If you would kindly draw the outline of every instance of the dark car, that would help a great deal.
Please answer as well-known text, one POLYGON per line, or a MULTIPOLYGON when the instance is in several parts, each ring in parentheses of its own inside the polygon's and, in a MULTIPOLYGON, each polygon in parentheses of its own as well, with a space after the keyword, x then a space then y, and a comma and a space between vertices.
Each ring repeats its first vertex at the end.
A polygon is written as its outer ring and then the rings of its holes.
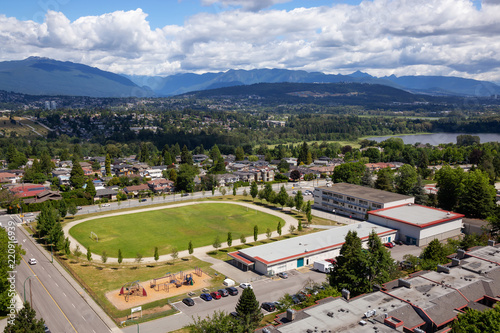
POLYGON ((233 311, 233 312, 230 313, 230 315, 236 318, 238 317, 238 313, 233 311))
POLYGON ((404 245, 404 242, 400 240, 399 240, 395 242, 396 244, 400 245, 404 245))
POLYGON ((148 200, 145 198, 138 200, 141 202, 145 202, 148 200))
POLYGON ((222 297, 226 297, 230 295, 229 294, 227 290, 225 289, 221 289, 217 291, 222 297))
POLYGON ((285 279, 289 278, 288 277, 288 273, 284 272, 281 272, 277 274, 280 278, 285 279))
POLYGON ((47 327, 48 326, 44 324, 44 332, 47 333, 51 333, 50 329, 47 327))
POLYGON ((196 304, 195 303, 193 299, 189 298, 185 298, 181 301, 188 306, 192 306, 196 304))
POLYGON ((294 304, 297 304, 301 302, 297 296, 295 295, 291 295, 291 298, 294 304))
POLYGON ((261 307, 265 310, 269 312, 272 312, 276 310, 276 308, 274 304, 270 302, 266 302, 262 303, 261 307))
POLYGON ((207 293, 204 293, 200 295, 200 298, 206 301, 210 301, 212 300, 212 296, 211 295, 207 293))
POLYGON ((183 197, 188 196, 189 196, 189 193, 183 193, 182 195, 183 197))
POLYGON ((300 301, 301 302, 305 300, 306 300, 307 297, 306 296, 304 293, 298 293, 297 295, 296 293, 296 298, 297 296, 300 301))
POLYGON ((220 293, 216 291, 215 292, 211 292, 210 295, 213 299, 217 299, 216 300, 221 298, 222 297, 220 293))
POLYGON ((237 289, 234 287, 230 287, 226 288, 226 289, 229 294, 229 295, 234 296, 238 295, 238 289, 237 289))

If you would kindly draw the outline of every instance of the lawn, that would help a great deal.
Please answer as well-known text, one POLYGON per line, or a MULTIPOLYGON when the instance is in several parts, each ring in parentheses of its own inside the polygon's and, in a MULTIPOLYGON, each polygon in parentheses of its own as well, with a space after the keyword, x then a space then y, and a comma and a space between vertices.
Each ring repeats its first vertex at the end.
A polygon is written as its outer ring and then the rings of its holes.
POLYGON ((121 249, 123 256, 133 258, 139 253, 146 257, 154 255, 154 247, 158 247, 160 255, 171 253, 173 248, 179 251, 186 250, 190 240, 195 248, 212 244, 218 235, 222 243, 226 240, 228 232, 232 232, 233 239, 239 239, 239 235, 252 236, 255 224, 259 229, 259 233, 264 233, 267 228, 275 230, 280 218, 238 205, 214 203, 209 202, 187 206, 102 218, 84 222, 70 229, 70 234, 85 247, 91 246, 91 251, 98 254, 106 251, 110 257, 116 257, 118 249, 121 249), (89 237, 91 231, 98 235, 98 243, 89 237))

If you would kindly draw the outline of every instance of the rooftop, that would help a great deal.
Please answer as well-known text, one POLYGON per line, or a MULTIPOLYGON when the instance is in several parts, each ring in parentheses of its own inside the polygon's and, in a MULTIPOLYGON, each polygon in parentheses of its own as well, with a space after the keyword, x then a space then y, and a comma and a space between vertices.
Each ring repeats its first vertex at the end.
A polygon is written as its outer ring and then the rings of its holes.
POLYGON ((368 212, 368 214, 387 218, 401 222, 421 227, 425 227, 457 219, 464 217, 464 215, 439 209, 413 204, 402 205, 368 212))
POLYGON ((241 250, 238 252, 265 263, 272 263, 302 255, 306 252, 311 252, 320 251, 324 249, 339 247, 344 243, 347 233, 351 230, 356 231, 358 236, 362 239, 366 239, 373 230, 380 236, 389 233, 396 232, 392 229, 367 222, 360 222, 355 224, 333 228, 328 230, 287 239, 279 242, 274 242, 241 250))
POLYGON ((381 203, 389 203, 394 201, 405 200, 411 199, 413 197, 400 194, 390 192, 352 184, 344 183, 337 183, 329 187, 324 186, 318 188, 324 191, 335 192, 344 194, 355 198, 381 203))

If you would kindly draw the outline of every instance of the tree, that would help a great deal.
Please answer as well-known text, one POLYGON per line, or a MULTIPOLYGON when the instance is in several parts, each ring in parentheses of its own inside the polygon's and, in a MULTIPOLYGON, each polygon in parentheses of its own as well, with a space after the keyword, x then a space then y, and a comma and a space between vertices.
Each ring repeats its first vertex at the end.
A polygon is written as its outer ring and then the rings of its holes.
POLYGON ((409 195, 414 197, 415 199, 415 203, 418 204, 423 205, 427 204, 427 202, 429 197, 426 191, 425 190, 423 181, 421 176, 419 175, 417 179, 417 182, 413 187, 408 194, 409 195))
POLYGON ((68 213, 72 215, 73 217, 78 211, 76 204, 74 202, 70 202, 68 209, 68 213))
POLYGON ((464 172, 461 168, 453 169, 449 165, 445 165, 435 174, 436 186, 438 189, 437 195, 437 199, 439 207, 445 210, 453 210, 457 206, 460 194, 460 185, 464 176, 464 172))
POLYGON ((302 163, 308 165, 312 163, 312 158, 311 158, 308 144, 304 141, 300 148, 300 149, 297 162, 298 165, 302 163))
POLYGON ((85 183, 85 177, 84 172, 81 166, 78 161, 74 161, 73 166, 70 173, 70 185, 76 189, 82 188, 85 183))
POLYGON ((268 239, 270 239, 272 235, 271 229, 269 228, 267 228, 266 233, 267 240, 268 239))
POLYGON ((250 190, 250 194, 252 197, 252 199, 253 201, 258 194, 258 189, 257 184, 254 180, 254 182, 252 182, 250 190))
POLYGON ((414 167, 408 164, 399 167, 398 174, 395 178, 396 189, 398 193, 408 195, 416 184, 418 180, 417 173, 414 167))
POLYGON ((245 244, 246 242, 246 238, 244 234, 241 234, 240 236, 240 240, 241 244, 245 244))
POLYGON ((12 321, 7 321, 8 323, 3 332, 6 333, 44 333, 45 329, 44 325, 45 323, 43 319, 37 319, 35 310, 31 308, 29 302, 24 302, 23 308, 18 312, 12 321))
POLYGON ((295 206, 297 210, 301 210, 304 202, 303 195, 301 191, 299 190, 295 196, 294 198, 295 204, 295 206))
POLYGON ((276 197, 276 202, 282 206, 282 210, 285 205, 289 196, 284 186, 281 186, 281 188, 279 192, 276 197))
POLYGON ((171 249, 173 250, 172 251, 171 255, 172 259, 172 263, 173 263, 178 259, 178 255, 179 255, 178 251, 176 247, 175 247, 171 249))
POLYGON ((281 159, 278 165, 277 164, 277 168, 281 173, 285 173, 289 171, 290 166, 288 162, 284 159, 281 159))
POLYGON ((282 226, 281 221, 278 221, 277 230, 278 235, 281 236, 282 232, 282 226))
POLYGON ((290 225, 289 228, 289 233, 292 234, 293 234, 296 228, 294 225, 290 225))
POLYGON ((159 259, 159 254, 158 247, 155 247, 154 250, 154 259, 157 263, 159 259))
POLYGON ((106 263, 107 259, 108 259, 107 252, 105 251, 103 251, 101 255, 101 259, 103 263, 106 263))
POLYGON ((291 180, 296 181, 300 179, 301 177, 301 172, 297 169, 295 169, 290 172, 290 179, 293 179, 291 180))
POLYGON ((227 243, 228 247, 231 247, 232 245, 232 233, 230 232, 228 232, 227 237, 227 243))
POLYGON ((193 323, 189 325, 184 327, 184 329, 191 333, 238 333, 242 332, 240 325, 237 319, 232 316, 227 315, 225 312, 216 310, 211 317, 208 315, 202 320, 199 316, 195 319, 193 319, 193 323))
POLYGON ((300 233, 303 229, 302 222, 299 218, 298 223, 298 225, 297 229, 300 233))
POLYGON ((464 314, 459 314, 456 320, 452 322, 451 326, 453 332, 460 333, 470 333, 493 332, 498 332, 498 328, 500 327, 500 308, 497 304, 493 309, 488 309, 481 311, 476 310, 471 308, 466 310, 464 314))
POLYGON ((92 254, 90 248, 91 247, 87 247, 87 252, 86 256, 89 263, 92 261, 92 254))
POLYGON ((188 149, 186 145, 184 145, 181 152, 181 164, 186 164, 190 166, 194 165, 193 164, 193 160, 191 152, 188 149))
POLYGON ((375 284, 381 285, 391 280, 391 273, 396 271, 397 268, 392 258, 390 253, 382 243, 379 237, 375 231, 372 231, 369 236, 368 241, 368 250, 367 252, 369 265, 367 265, 367 277, 371 287, 375 284))
POLYGON ((177 180, 177 173, 175 169, 173 168, 172 168, 169 170, 168 179, 174 182, 174 184, 177 180))
POLYGON ((49 235, 52 231, 56 224, 58 220, 58 213, 49 203, 45 203, 42 207, 40 214, 37 217, 37 225, 36 227, 39 237, 44 237, 49 235))
POLYGON ((70 242, 69 237, 66 237, 64 244, 64 251, 66 255, 69 255, 71 253, 70 246, 70 242))
POLYGON ((79 258, 82 254, 81 250, 80 249, 79 245, 77 245, 76 248, 73 253, 74 255, 77 259, 78 261, 79 259, 79 258))
POLYGON ((244 332, 253 332, 258 326, 263 317, 263 315, 260 309, 260 305, 255 296, 254 292, 252 288, 247 288, 243 290, 243 291, 238 301, 235 309, 242 326, 244 332))
POLYGON ((363 162, 353 162, 349 163, 344 163, 338 166, 336 166, 332 175, 332 179, 335 183, 344 182, 354 184, 361 184, 361 180, 365 172, 366 167, 363 162))
POLYGON ((306 207, 305 211, 307 220, 308 222, 308 226, 311 223, 312 219, 312 211, 311 202, 309 201, 307 201, 306 207))
POLYGON ((244 189, 243 194, 244 197, 246 198, 248 195, 248 193, 246 189, 244 189))
POLYGON ((119 249, 118 252, 118 260, 117 260, 119 264, 121 264, 123 260, 123 257, 121 249, 119 249))
POLYGON ((244 149, 240 146, 238 146, 235 151, 235 159, 236 161, 240 161, 244 160, 244 149))
POLYGON ((191 239, 188 244, 188 252, 191 256, 193 254, 194 250, 193 245, 191 239))
POLYGON ((440 243, 438 239, 433 239, 428 245, 422 252, 420 256, 423 260, 426 260, 434 262, 440 264, 446 263, 447 262, 446 253, 444 246, 440 243))
POLYGON ((389 168, 385 168, 378 171, 377 179, 375 182, 375 188, 378 189, 391 192, 394 189, 393 184, 393 173, 391 169, 389 168))
POLYGON ((209 153, 209 156, 212 161, 213 165, 212 163, 213 167, 221 157, 222 157, 219 149, 217 145, 215 144, 211 149, 209 153))
POLYGON ((494 186, 489 183, 489 178, 485 173, 478 169, 476 170, 472 170, 463 175, 462 181, 459 188, 458 206, 457 211, 473 218, 486 218, 492 213, 496 205, 496 191, 494 186))
POLYGON ((137 254, 136 252, 136 256, 135 260, 138 264, 139 263, 142 261, 143 257, 143 256, 142 254, 138 252, 137 254))
POLYGON ((59 212, 59 216, 64 219, 68 212, 68 207, 67 209, 66 201, 64 199, 60 199, 62 200, 59 200, 59 206, 58 210, 59 212))
POLYGON ((233 187, 233 196, 236 196, 237 194, 237 188, 236 183, 233 187))
POLYGON ((217 252, 218 250, 221 246, 222 245, 220 239, 218 235, 217 235, 215 239, 214 240, 213 244, 212 244, 213 246, 216 250, 217 252))
POLYGON ((111 176, 111 158, 109 154, 109 152, 106 156, 105 161, 105 171, 107 177, 111 176))
POLYGON ((194 182, 194 178, 197 172, 196 173, 196 168, 190 165, 186 164, 181 164, 179 168, 179 172, 175 183, 175 187, 177 191, 183 191, 188 192, 190 193, 194 191, 195 186, 194 182))
POLYGON ((258 227, 256 224, 254 227, 254 241, 256 242, 258 238, 258 227))
POLYGON ((272 193, 274 192, 270 183, 267 183, 264 187, 264 199, 268 201, 268 202, 272 202, 271 197, 272 199, 272 193))
POLYGON ((370 291, 370 283, 367 278, 367 267, 369 264, 362 250, 362 244, 360 239, 355 231, 349 231, 346 236, 345 241, 340 251, 340 255, 336 257, 337 262, 329 274, 329 281, 330 285, 338 290, 346 289, 350 291, 351 296, 356 296, 370 291))
POLYGON ((90 179, 87 181, 87 185, 85 189, 85 193, 87 193, 90 198, 92 202, 93 203, 94 203, 94 199, 96 195, 96 190, 93 182, 92 179, 90 179))

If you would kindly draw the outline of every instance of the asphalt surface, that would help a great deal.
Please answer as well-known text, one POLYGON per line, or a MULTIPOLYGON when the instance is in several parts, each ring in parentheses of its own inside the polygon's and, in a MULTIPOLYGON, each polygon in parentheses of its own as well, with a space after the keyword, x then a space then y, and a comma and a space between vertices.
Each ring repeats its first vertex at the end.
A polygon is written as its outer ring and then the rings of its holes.
MULTIPOLYGON (((228 313, 235 311, 235 307, 243 289, 237 286, 236 287, 240 293, 236 296, 228 296, 218 300, 204 301, 198 297, 192 297, 196 304, 190 307, 181 302, 172 304, 181 312, 175 315, 140 324, 139 327, 141 333, 160 333, 173 331, 181 328, 193 322, 193 318, 211 316, 216 310, 228 313)), ((291 271, 289 279, 279 279, 275 280, 267 278, 257 281, 251 283, 253 287, 257 300, 261 303, 265 302, 276 301, 287 293, 291 294, 295 294, 306 286, 308 282, 312 282, 321 283, 326 281, 326 274, 310 270, 304 268, 300 271, 307 270, 304 272, 291 271)), ((126 333, 136 333, 138 328, 134 325, 122 328, 122 331, 126 333)), ((266 310, 261 310, 264 314, 268 314, 266 310)))
POLYGON ((50 254, 45 253, 35 244, 33 239, 22 231, 18 229, 15 234, 26 253, 17 269, 16 280, 16 288, 21 298, 31 302, 39 317, 43 318, 49 328, 53 333, 66 332, 90 332, 99 333, 112 332, 108 327, 71 283, 61 274, 51 262, 50 254), (38 262, 34 265, 28 264, 29 258, 35 258, 38 262))

